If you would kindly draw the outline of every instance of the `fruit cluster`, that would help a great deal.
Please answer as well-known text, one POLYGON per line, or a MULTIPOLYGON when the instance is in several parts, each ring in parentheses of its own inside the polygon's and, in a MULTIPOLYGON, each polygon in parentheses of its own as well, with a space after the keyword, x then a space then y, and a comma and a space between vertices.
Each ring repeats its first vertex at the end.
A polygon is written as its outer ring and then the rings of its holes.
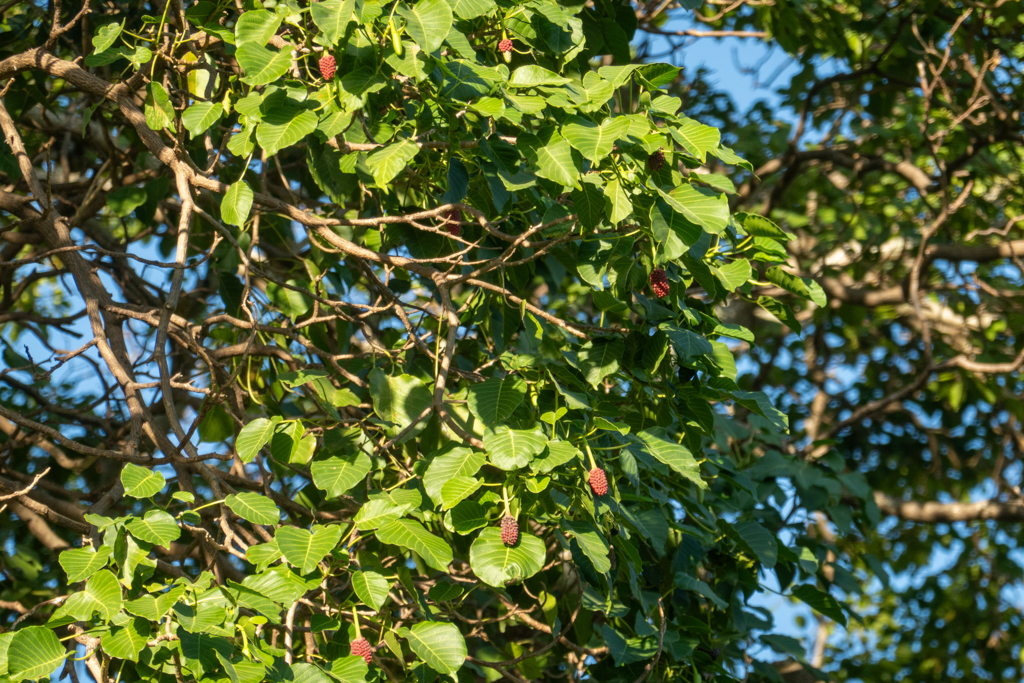
POLYGON ((320 58, 318 65, 320 71, 324 79, 329 80, 332 78, 336 71, 336 60, 332 55, 327 54, 320 58))
POLYGON ((519 528, 515 519, 510 516, 504 516, 500 522, 501 538, 504 544, 509 547, 513 546, 519 541, 519 528))
POLYGON ((664 166, 665 160, 665 156, 663 151, 659 149, 650 155, 648 159, 647 164, 649 171, 656 174, 664 166))
POLYGON ((670 291, 670 285, 664 270, 660 268, 655 268, 650 274, 649 279, 653 292, 658 298, 662 298, 668 295, 670 291))
POLYGON ((605 472, 600 467, 596 467, 590 470, 589 475, 588 482, 595 496, 603 496, 607 494, 609 489, 605 472))
POLYGON ((457 209, 450 209, 444 213, 445 221, 445 226, 449 234, 455 237, 461 236, 462 227, 461 220, 461 212, 457 209))
POLYGON ((363 658, 367 664, 372 663, 372 657, 373 649, 369 642, 362 636, 351 641, 351 654, 363 658))

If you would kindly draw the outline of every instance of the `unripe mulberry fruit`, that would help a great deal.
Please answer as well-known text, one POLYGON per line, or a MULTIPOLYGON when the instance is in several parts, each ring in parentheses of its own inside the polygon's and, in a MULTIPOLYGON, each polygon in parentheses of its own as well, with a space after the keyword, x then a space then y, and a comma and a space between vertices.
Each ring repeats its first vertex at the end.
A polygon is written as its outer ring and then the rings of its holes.
POLYGON ((327 54, 320 58, 318 65, 321 73, 324 79, 329 80, 332 78, 336 71, 336 61, 333 55, 327 54))
POLYGON ((647 165, 650 172, 657 173, 664 166, 665 158, 663 151, 659 149, 650 155, 647 161, 647 165))
POLYGON ((670 291, 670 285, 664 270, 660 268, 655 268, 650 274, 649 279, 653 292, 658 298, 662 298, 668 295, 670 291))
POLYGON ((351 642, 351 654, 363 658, 367 664, 372 663, 372 656, 373 648, 365 638, 360 637, 351 642))
POLYGON ((596 467, 589 471, 589 484, 595 496, 603 496, 607 494, 609 489, 605 472, 600 468, 596 467))
POLYGON ((500 525, 501 531, 501 538, 504 544, 509 547, 513 546, 519 541, 519 528, 515 519, 509 515, 502 518, 500 525))
POLYGON ((462 228, 461 221, 461 212, 457 209, 452 209, 444 213, 445 219, 445 226, 449 234, 455 237, 460 237, 462 228))
POLYGON ((498 44, 498 50, 503 53, 510 53, 513 49, 513 41, 507 38, 502 40, 498 44))

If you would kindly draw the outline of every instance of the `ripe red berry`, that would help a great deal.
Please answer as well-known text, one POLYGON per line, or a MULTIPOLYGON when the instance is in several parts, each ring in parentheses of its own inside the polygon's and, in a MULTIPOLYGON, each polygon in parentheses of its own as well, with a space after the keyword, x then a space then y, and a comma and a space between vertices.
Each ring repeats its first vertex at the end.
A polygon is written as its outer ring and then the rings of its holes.
POLYGON ((324 79, 330 80, 336 72, 336 60, 331 54, 326 54, 320 58, 318 65, 321 73, 324 79))
POLYGON ((649 279, 653 292, 658 298, 662 298, 668 295, 670 291, 670 285, 664 270, 660 268, 655 268, 650 274, 649 279))
POLYGON ((504 544, 509 547, 513 546, 519 541, 519 528, 515 519, 510 516, 504 516, 500 522, 501 534, 501 538, 504 544))
POLYGON ((603 496, 607 494, 609 489, 605 472, 600 468, 596 467, 589 471, 589 484, 595 496, 603 496))
POLYGON ((351 654, 363 658, 367 664, 372 663, 372 658, 373 648, 365 638, 360 637, 351 642, 351 654))
POLYGON ((462 219, 461 212, 457 209, 451 209, 444 213, 445 219, 445 226, 449 234, 455 237, 460 237, 462 228, 461 219, 462 219))
POLYGON ((513 43, 511 39, 505 39, 501 40, 498 44, 498 50, 503 53, 510 53, 513 49, 513 43))
POLYGON ((664 166, 665 158, 663 151, 659 149, 650 155, 647 162, 648 169, 653 173, 657 173, 664 166))

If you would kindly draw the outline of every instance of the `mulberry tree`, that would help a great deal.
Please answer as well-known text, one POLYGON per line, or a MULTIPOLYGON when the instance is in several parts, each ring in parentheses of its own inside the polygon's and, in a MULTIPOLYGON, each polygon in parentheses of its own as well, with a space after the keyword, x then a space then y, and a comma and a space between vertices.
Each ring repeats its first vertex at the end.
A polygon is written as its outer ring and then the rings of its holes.
POLYGON ((737 359, 759 343, 749 328, 721 319, 723 305, 737 300, 761 308, 776 327, 801 331, 795 311, 827 303, 819 284, 786 269, 791 233, 756 213, 732 212, 729 201, 753 168, 668 90, 682 79, 677 65, 635 61, 629 44, 643 14, 627 3, 487 0, 152 2, 5 4, 1 47, 0 270, 4 370, 0 373, 0 505, 5 506, 0 674, 13 681, 69 676, 74 681, 262 681, 603 680, 741 679, 753 670, 773 673, 764 646, 793 650, 755 597, 770 585, 845 623, 844 608, 815 580, 830 550, 784 510, 791 493, 776 481, 781 465, 827 505, 868 493, 856 475, 788 457, 787 418, 764 393, 737 384, 737 359))

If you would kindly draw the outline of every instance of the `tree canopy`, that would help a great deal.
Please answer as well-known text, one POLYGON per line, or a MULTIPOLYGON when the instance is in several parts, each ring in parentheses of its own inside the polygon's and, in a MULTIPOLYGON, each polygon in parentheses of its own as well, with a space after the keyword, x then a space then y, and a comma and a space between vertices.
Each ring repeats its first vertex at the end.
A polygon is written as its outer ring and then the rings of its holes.
POLYGON ((1022 680, 1018 536, 1024 516, 1021 297, 1022 28, 1019 3, 915 2, 436 0, 270 0, 71 3, 0 4, 0 326, 0 539, 0 680, 289 682, 601 680, 605 681, 1022 680), (722 38, 767 42, 789 55, 796 74, 777 87, 778 102, 740 111, 709 70, 680 71, 680 53, 722 38), (818 623, 806 642, 782 633, 765 595, 793 601, 818 623))

